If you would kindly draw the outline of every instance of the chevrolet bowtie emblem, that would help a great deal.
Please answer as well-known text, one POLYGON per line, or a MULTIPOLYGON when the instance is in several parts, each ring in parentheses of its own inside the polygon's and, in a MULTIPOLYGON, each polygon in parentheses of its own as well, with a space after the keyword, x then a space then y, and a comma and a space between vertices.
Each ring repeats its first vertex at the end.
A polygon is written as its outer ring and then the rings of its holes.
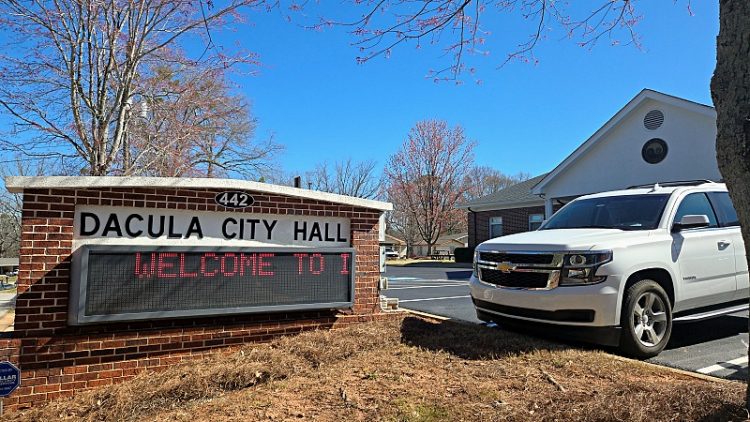
POLYGON ((509 273, 517 268, 509 262, 501 262, 497 264, 497 270, 498 270, 504 273, 509 273))

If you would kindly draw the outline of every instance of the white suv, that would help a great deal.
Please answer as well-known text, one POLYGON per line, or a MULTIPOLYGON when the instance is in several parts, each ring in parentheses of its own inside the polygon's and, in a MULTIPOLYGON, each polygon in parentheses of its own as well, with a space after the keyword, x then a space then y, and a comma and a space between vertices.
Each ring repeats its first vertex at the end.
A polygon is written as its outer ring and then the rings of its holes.
POLYGON ((567 204, 535 231, 491 239, 476 247, 470 292, 480 320, 527 325, 542 323, 559 334, 619 347, 627 354, 643 358, 658 355, 669 341, 673 322, 699 320, 747 309, 750 284, 744 246, 738 221, 725 185, 708 182, 681 182, 583 196, 567 204))

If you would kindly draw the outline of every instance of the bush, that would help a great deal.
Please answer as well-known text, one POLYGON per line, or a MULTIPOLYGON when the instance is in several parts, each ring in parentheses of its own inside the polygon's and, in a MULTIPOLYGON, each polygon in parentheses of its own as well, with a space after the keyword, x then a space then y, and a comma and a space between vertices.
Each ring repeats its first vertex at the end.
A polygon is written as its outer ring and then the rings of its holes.
POLYGON ((473 261, 474 247, 461 247, 459 248, 455 248, 454 252, 455 258, 455 262, 460 263, 470 263, 473 261))

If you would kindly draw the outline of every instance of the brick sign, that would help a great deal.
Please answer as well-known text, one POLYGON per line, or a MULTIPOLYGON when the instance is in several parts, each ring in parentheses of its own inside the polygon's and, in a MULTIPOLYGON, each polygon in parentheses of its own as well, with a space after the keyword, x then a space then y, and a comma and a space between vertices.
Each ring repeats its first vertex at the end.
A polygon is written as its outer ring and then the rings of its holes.
POLYGON ((393 207, 388 203, 243 180, 133 177, 7 177, 6 188, 23 196, 18 281, 13 338, 0 339, 0 360, 11 361, 21 368, 22 385, 2 401, 8 410, 30 407, 81 391, 130 379, 145 370, 163 370, 176 363, 198 358, 215 349, 268 340, 278 336, 390 317, 379 309, 378 281, 380 217, 393 207))

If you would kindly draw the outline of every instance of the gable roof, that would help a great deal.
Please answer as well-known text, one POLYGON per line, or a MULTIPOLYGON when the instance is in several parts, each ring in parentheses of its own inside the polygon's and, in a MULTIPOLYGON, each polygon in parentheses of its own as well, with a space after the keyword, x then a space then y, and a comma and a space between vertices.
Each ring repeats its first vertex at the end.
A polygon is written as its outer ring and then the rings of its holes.
POLYGON ((395 236, 386 233, 385 238, 386 236, 386 240, 384 242, 380 242, 381 244, 398 245, 405 245, 406 243, 405 241, 395 236))
POLYGON ((715 118, 717 113, 714 108, 710 106, 650 89, 646 88, 639 93, 622 108, 589 138, 576 149, 557 166, 536 184, 532 190, 533 194, 539 195, 544 193, 544 187, 549 184, 552 180, 571 166, 581 157, 585 155, 590 149, 603 139, 625 119, 629 114, 640 106, 644 101, 651 100, 668 104, 677 107, 689 110, 697 113, 715 118))
POLYGON ((543 205, 544 201, 539 196, 532 193, 531 189, 547 175, 547 173, 535 177, 508 187, 499 191, 459 205, 456 208, 470 209, 476 211, 495 209, 512 208, 527 206, 543 205))
POLYGON ((17 267, 19 264, 19 258, 15 257, 16 258, 0 258, 0 267, 5 267, 12 266, 17 267))
MULTIPOLYGON (((465 243, 467 243, 462 240, 469 237, 467 233, 455 233, 453 234, 446 234, 438 237, 434 246, 443 246, 448 245, 452 243, 463 245, 465 243)), ((426 242, 420 238, 415 243, 415 245, 426 245, 426 242)))

